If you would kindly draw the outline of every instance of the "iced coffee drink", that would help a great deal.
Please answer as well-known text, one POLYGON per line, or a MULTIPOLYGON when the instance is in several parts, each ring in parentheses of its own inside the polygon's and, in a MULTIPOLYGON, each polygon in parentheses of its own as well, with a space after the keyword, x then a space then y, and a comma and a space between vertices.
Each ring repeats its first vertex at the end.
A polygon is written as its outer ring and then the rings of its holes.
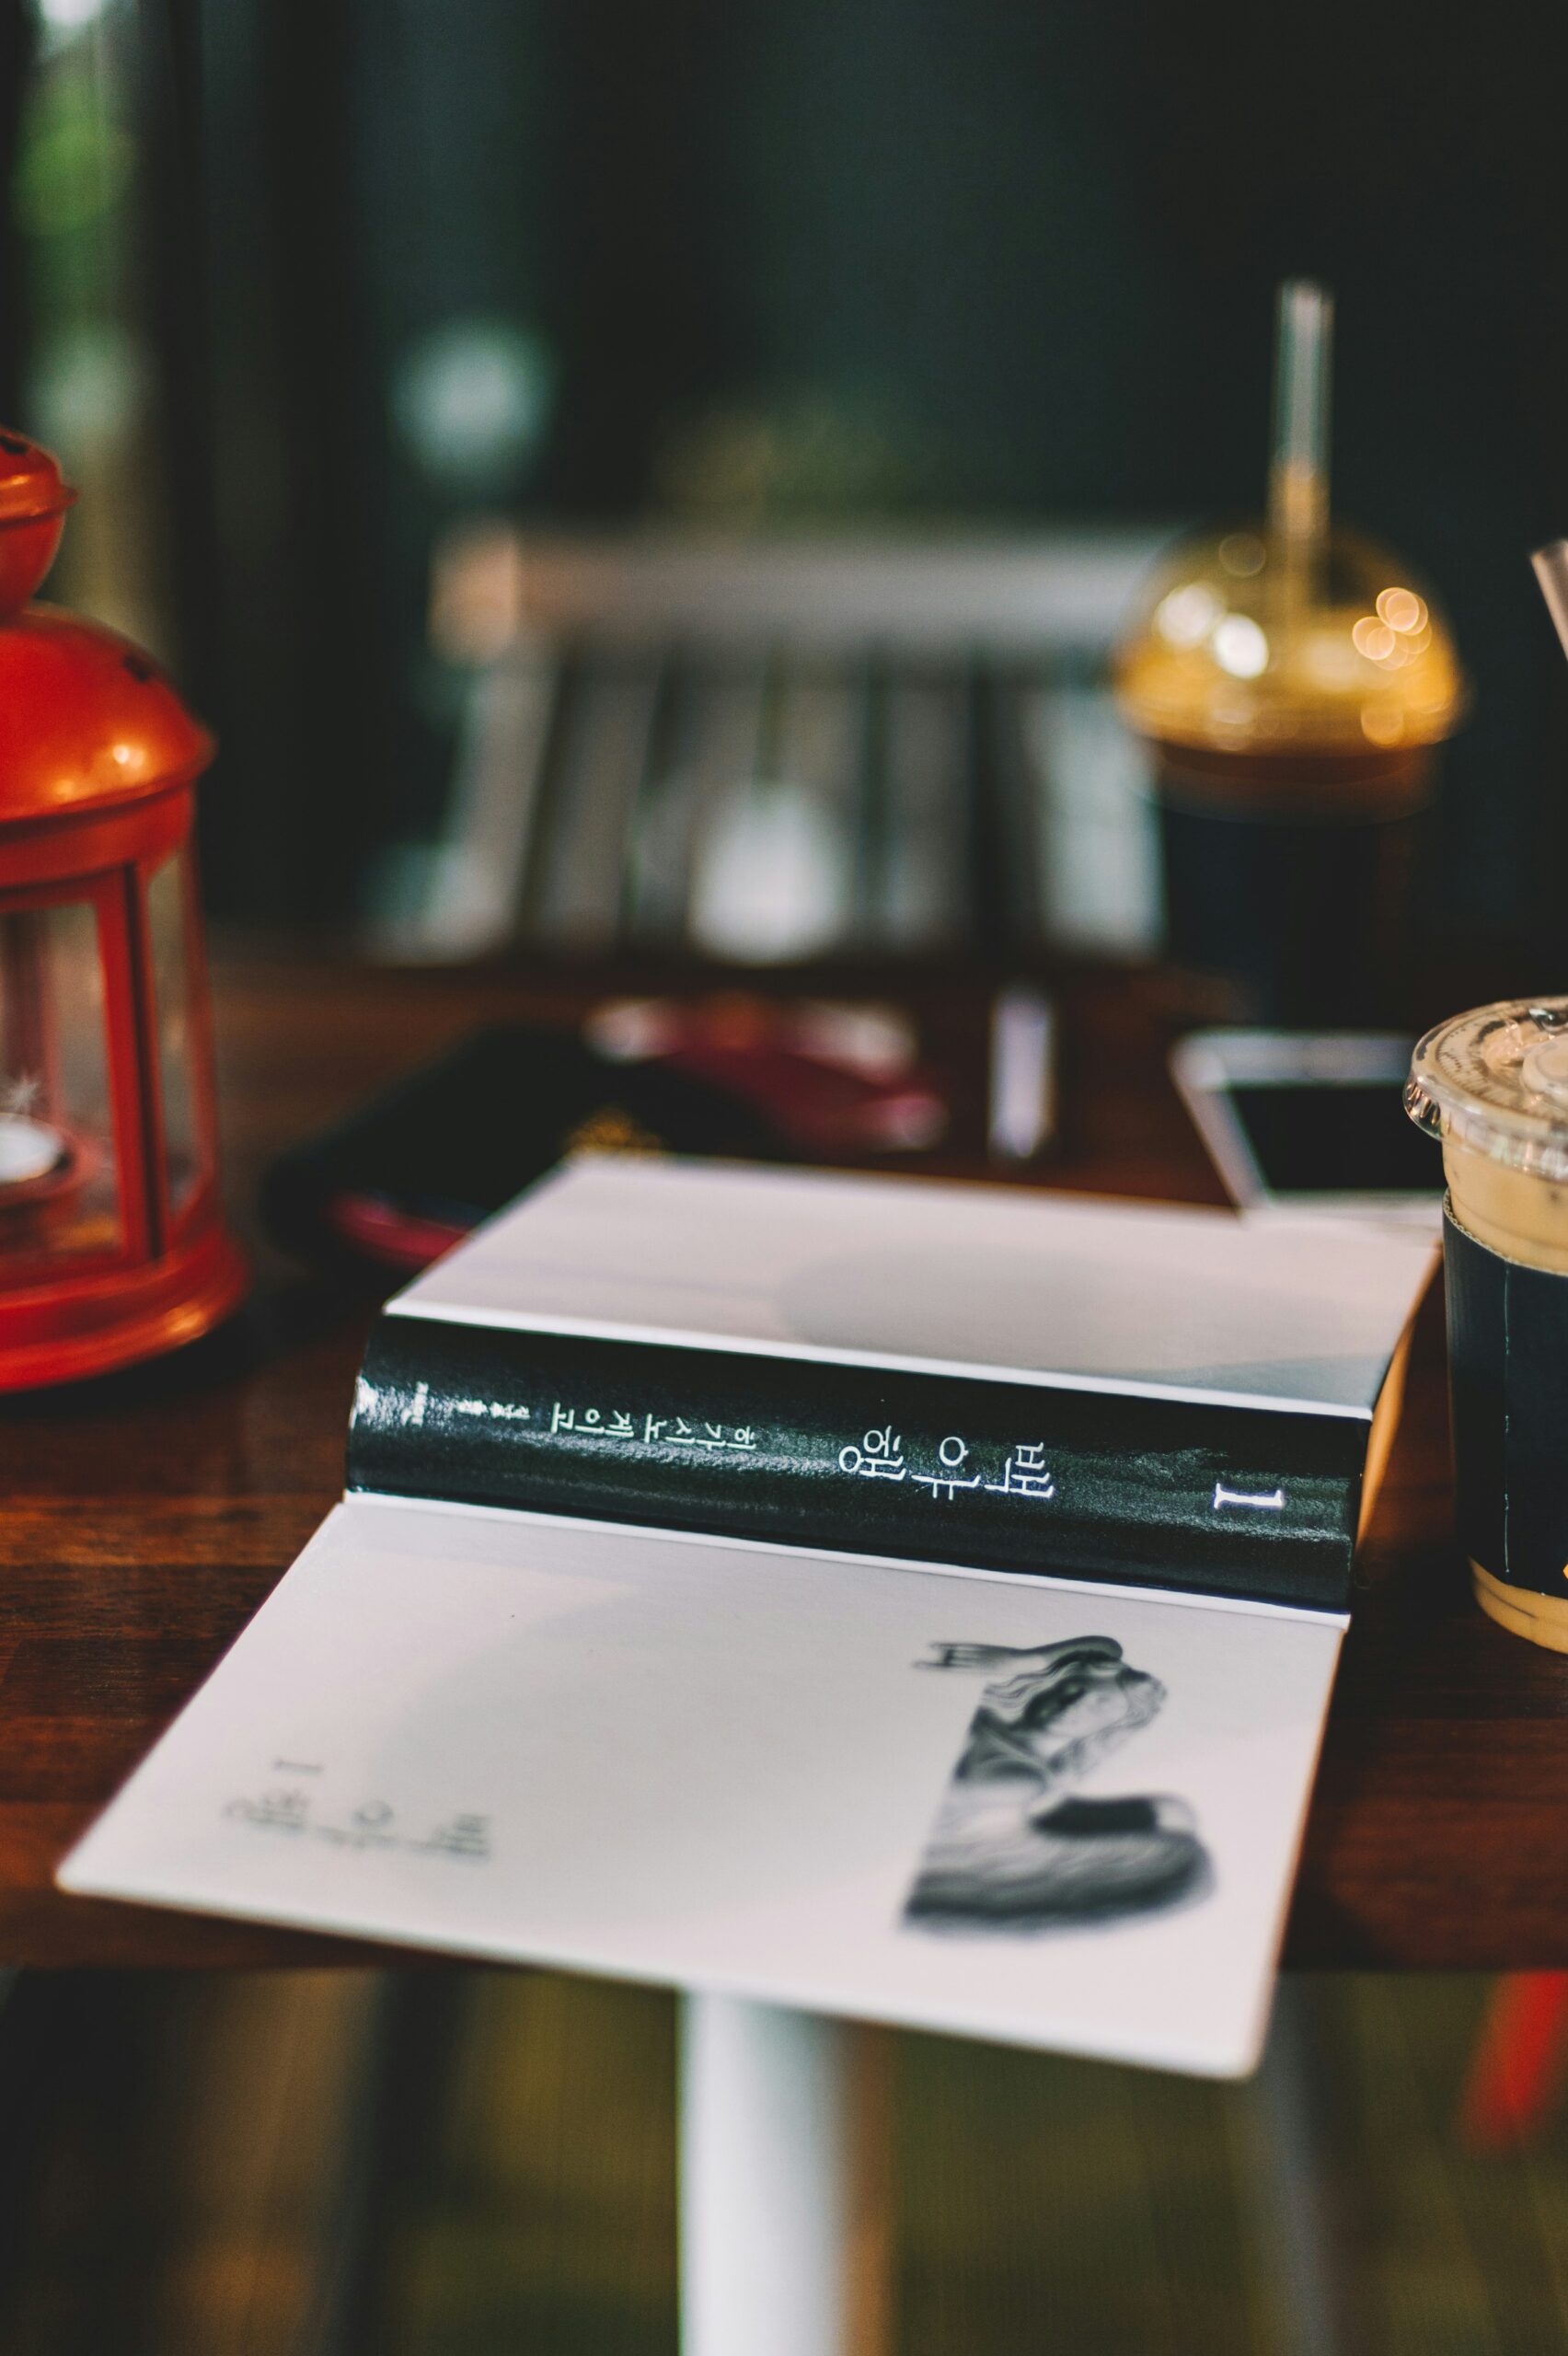
POLYGON ((1405 1099, 1412 1119, 1441 1139, 1446 1180, 1445 1251, 1458 1520, 1481 1605, 1495 1621, 1537 1643, 1568 1653, 1568 998, 1497 1004, 1458 1016, 1430 1032, 1416 1049, 1405 1099))
POLYGON ((1458 724, 1466 694, 1451 636, 1431 596, 1401 559, 1330 522, 1328 491, 1329 300, 1321 289, 1293 282, 1280 290, 1275 443, 1266 517, 1182 543, 1148 583, 1116 653, 1116 690, 1123 715, 1148 745, 1161 840, 1168 951, 1178 964, 1228 979, 1239 1018, 1291 1024, 1374 1023, 1396 1011, 1415 832, 1431 791, 1434 753, 1458 724))

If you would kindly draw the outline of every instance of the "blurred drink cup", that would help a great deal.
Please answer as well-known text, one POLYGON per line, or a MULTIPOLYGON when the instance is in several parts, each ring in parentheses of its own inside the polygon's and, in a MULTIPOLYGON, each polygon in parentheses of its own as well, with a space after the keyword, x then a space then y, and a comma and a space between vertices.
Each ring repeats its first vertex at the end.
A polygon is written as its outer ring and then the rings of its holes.
POLYGON ((1463 686, 1450 636, 1429 596, 1398 559, 1329 523, 1327 449, 1331 306, 1321 289, 1294 282, 1281 288, 1274 453, 1267 519, 1182 543, 1151 580, 1117 653, 1119 706, 1152 750, 1163 848, 1168 947, 1177 962, 1230 977, 1240 1015, 1282 1023, 1379 1022, 1400 969, 1410 908, 1409 873, 1416 823, 1430 793, 1433 748, 1450 733, 1463 708, 1463 686))
POLYGON ((1441 1138, 1446 1179, 1445 1251, 1457 1515, 1478 1600, 1493 1619, 1538 1644, 1568 1653, 1568 998, 1497 1004, 1458 1016, 1431 1031, 1414 1051, 1406 1105, 1417 1124, 1441 1138))

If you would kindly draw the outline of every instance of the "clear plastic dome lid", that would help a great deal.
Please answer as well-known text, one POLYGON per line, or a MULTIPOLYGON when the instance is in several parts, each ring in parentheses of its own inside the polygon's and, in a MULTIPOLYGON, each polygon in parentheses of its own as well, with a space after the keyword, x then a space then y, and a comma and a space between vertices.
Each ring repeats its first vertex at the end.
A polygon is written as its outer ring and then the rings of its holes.
POLYGON ((1498 1003, 1458 1015, 1429 1031, 1414 1050, 1404 1103, 1412 1120, 1434 1136, 1452 1135, 1487 1157, 1554 1181, 1568 1179, 1568 997, 1498 1003))
POLYGON ((1135 730, 1154 740, 1212 751, 1321 755, 1393 751, 1433 745, 1450 734, 1465 709, 1466 689, 1449 629, 1428 594, 1400 560, 1356 535, 1334 528, 1305 557, 1300 540, 1249 523, 1184 541, 1153 574, 1117 650, 1115 677, 1119 707, 1135 730))

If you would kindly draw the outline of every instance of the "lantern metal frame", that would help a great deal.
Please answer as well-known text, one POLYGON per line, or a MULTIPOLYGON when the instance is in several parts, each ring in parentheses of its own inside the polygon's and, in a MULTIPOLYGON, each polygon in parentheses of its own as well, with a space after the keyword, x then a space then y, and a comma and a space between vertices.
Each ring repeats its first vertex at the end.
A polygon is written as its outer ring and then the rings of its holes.
MULTIPOLYGON (((0 1218, 0 1392, 88 1376, 169 1349, 205 1332, 236 1306, 247 1288, 247 1265, 224 1225, 220 1203, 210 997, 193 852, 194 786, 213 747, 152 663, 116 634, 43 606, 20 605, 52 555, 69 493, 50 456, 18 436, 0 435, 0 920, 72 907, 90 909, 99 984, 98 1017, 118 1224, 115 1242, 59 1255, 8 1241, 0 1218), (172 860, 179 862, 179 950, 184 1029, 180 1039, 194 1176, 176 1200, 154 937, 153 887, 172 860)), ((50 1192, 50 1176, 0 1192, 6 1219, 50 1192)))

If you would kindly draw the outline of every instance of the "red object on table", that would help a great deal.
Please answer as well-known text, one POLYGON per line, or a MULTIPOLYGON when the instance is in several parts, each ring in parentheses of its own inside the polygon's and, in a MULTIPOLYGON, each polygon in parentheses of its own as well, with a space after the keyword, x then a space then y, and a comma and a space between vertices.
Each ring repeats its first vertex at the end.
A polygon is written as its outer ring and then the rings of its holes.
POLYGON ((29 1388, 97 1373, 193 1339, 237 1304, 248 1279, 219 1208, 208 990, 191 852, 194 781, 212 756, 212 742, 149 659, 114 632, 57 609, 28 603, 54 557, 72 492, 52 456, 23 436, 0 430, 0 1391, 29 1388))
POLYGON ((814 1000, 796 1004, 731 989, 691 1002, 655 999, 622 1001, 598 1009, 585 1027, 596 1047, 618 1060, 660 1062, 716 1084, 755 1107, 797 1149, 808 1155, 930 1149, 946 1133, 950 1114, 941 1091, 917 1061, 913 1035, 895 1010, 814 1000))
POLYGON ((1534 2142, 1558 2108, 1568 2066, 1568 1971, 1539 1970, 1503 1974, 1493 1985, 1461 2105, 1461 2128, 1468 2144, 1478 2151, 1500 2151, 1534 2142))

